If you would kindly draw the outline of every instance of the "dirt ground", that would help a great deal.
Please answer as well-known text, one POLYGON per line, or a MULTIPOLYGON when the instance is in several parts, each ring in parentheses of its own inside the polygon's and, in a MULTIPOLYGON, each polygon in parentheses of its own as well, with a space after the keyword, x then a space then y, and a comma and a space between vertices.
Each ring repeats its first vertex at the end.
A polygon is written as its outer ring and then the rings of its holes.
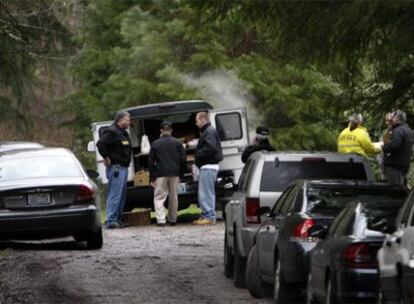
POLYGON ((232 281, 224 277, 222 264, 224 223, 219 221, 215 226, 196 227, 188 223, 180 223, 176 226, 157 227, 153 225, 142 227, 130 227, 122 229, 104 231, 104 248, 96 251, 86 250, 84 244, 74 242, 71 238, 48 241, 14 242, 0 243, 0 304, 31 303, 99 303, 103 304, 148 303, 271 303, 270 300, 254 300, 245 289, 238 289, 233 286, 232 281))

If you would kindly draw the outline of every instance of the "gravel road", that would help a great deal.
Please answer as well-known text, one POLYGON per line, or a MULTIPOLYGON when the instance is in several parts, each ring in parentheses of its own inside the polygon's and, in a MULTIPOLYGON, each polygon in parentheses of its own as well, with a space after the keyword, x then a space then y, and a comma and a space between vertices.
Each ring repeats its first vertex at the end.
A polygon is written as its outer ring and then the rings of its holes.
POLYGON ((90 251, 85 249, 84 244, 74 242, 71 238, 48 241, 14 242, 0 243, 0 304, 31 303, 98 303, 102 304, 147 303, 271 303, 270 300, 254 300, 245 289, 238 289, 233 286, 232 281, 224 277, 222 264, 224 223, 220 221, 217 225, 199 227, 186 223, 166 227, 146 226, 104 231, 104 246, 102 250, 90 251))

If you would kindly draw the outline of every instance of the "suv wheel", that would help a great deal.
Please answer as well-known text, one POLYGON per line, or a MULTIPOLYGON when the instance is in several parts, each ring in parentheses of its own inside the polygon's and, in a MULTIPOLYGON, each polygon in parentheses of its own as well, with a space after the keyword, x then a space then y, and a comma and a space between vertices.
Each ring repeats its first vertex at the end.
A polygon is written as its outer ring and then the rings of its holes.
POLYGON ((238 246, 236 238, 234 240, 234 286, 240 288, 244 288, 246 285, 245 273, 246 267, 246 259, 240 256, 238 248, 238 246))
POLYGON ((271 285, 268 284, 261 279, 260 274, 259 262, 257 245, 254 245, 250 253, 247 261, 246 272, 246 279, 247 287, 251 295, 255 298, 263 298, 270 297, 272 293, 271 285))
POLYGON ((101 249, 103 245, 103 241, 102 228, 99 228, 99 230, 97 232, 91 233, 88 235, 86 240, 88 249, 101 249))
POLYGON ((226 278, 232 278, 234 273, 234 257, 231 251, 231 249, 228 245, 227 229, 225 229, 224 246, 224 273, 226 278))

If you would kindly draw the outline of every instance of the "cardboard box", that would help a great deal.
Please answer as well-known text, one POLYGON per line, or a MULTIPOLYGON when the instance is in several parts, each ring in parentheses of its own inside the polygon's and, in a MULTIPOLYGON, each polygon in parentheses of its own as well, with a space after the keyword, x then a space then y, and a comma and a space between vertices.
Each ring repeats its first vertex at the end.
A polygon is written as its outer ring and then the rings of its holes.
POLYGON ((150 183, 149 171, 141 170, 137 172, 136 173, 134 179, 134 186, 148 186, 150 183))

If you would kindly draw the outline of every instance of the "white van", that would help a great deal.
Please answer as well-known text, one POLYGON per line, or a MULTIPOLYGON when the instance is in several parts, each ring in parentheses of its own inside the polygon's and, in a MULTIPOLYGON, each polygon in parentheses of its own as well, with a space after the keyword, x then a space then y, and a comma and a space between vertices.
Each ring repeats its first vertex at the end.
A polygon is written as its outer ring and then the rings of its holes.
MULTIPOLYGON (((187 208, 191 204, 197 202, 197 183, 192 179, 191 166, 194 162, 194 148, 200 133, 195 123, 195 117, 197 112, 204 111, 209 113, 211 123, 217 130, 220 136, 224 159, 220 163, 220 169, 217 184, 217 208, 222 207, 232 194, 233 186, 237 184, 243 165, 241 161, 241 153, 248 144, 248 128, 245 108, 236 108, 215 110, 209 103, 199 100, 190 101, 178 101, 143 105, 120 110, 129 112, 131 116, 131 125, 129 129, 133 150, 133 155, 129 170, 128 178, 127 201, 124 210, 130 210, 136 207, 153 208, 153 191, 148 181, 148 152, 141 148, 142 137, 146 135, 150 143, 159 138, 161 121, 167 120, 172 123, 173 133, 172 135, 181 141, 186 150, 188 167, 187 172, 181 180, 178 188, 179 194, 179 209, 187 208)), ((103 161, 96 148, 96 144, 103 130, 110 125, 113 121, 92 122, 93 142, 88 143, 88 151, 96 153, 97 167, 102 183, 107 183, 103 161)))

